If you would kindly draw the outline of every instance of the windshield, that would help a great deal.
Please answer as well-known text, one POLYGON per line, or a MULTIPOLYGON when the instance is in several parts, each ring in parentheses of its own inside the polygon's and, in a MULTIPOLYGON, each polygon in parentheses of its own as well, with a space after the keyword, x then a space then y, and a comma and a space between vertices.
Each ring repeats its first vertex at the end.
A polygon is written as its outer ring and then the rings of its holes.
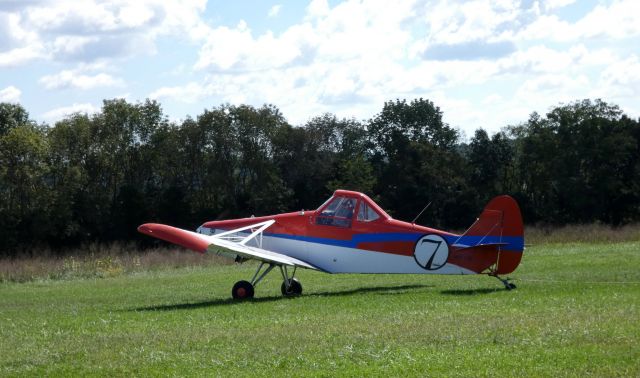
POLYGON ((333 198, 325 208, 321 212, 317 219, 316 223, 323 225, 330 225, 342 227, 350 227, 357 199, 339 196, 333 198))

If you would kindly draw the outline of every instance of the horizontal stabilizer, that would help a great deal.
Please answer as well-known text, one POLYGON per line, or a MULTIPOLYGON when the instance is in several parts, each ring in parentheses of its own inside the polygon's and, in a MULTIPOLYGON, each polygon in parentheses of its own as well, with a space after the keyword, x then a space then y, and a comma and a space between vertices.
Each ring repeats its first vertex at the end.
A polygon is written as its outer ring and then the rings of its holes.
POLYGON ((509 243, 482 243, 484 244, 473 245, 469 246, 469 245, 454 244, 453 247, 458 247, 458 251, 462 251, 468 249, 495 249, 499 247, 503 247, 509 245, 509 243))

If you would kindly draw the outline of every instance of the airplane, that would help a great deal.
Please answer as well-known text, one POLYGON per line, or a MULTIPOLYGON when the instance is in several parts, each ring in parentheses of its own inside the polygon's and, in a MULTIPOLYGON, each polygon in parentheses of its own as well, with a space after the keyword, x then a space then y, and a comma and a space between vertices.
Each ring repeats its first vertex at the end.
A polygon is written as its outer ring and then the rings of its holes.
POLYGON ((194 232, 162 224, 148 223, 138 227, 138 232, 202 253, 212 253, 234 259, 238 264, 247 260, 258 260, 259 264, 252 279, 239 281, 232 287, 232 298, 237 299, 254 298, 256 285, 277 266, 283 278, 281 289, 283 296, 302 295, 302 285, 295 275, 297 268, 309 269, 328 273, 445 274, 455 275, 486 274, 500 280, 508 291, 516 286, 500 276, 513 272, 520 263, 524 249, 524 235, 522 218, 518 204, 512 197, 505 195, 497 196, 490 201, 476 220, 464 233, 460 235, 394 219, 364 193, 337 189, 332 196, 316 210, 292 212, 267 216, 205 222, 194 232))

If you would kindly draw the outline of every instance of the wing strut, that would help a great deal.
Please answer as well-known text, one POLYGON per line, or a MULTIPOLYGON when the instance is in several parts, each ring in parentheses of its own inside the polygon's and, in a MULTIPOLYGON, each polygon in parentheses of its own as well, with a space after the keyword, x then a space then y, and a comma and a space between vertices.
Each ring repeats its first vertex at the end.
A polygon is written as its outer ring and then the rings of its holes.
POLYGON ((214 238, 231 241, 242 245, 246 245, 250 240, 255 239, 259 234, 259 237, 256 242, 258 248, 262 248, 262 237, 263 231, 276 222, 272 219, 266 221, 235 229, 217 234, 213 235, 214 238), (247 236, 241 235, 235 235, 241 232, 248 230, 252 230, 251 234, 247 236))
POLYGON ((257 269, 251 281, 250 282, 254 287, 273 269, 276 265, 272 263, 270 263, 268 267, 264 270, 260 276, 258 276, 258 275, 262 269, 265 264, 265 262, 260 262, 260 264, 257 269))

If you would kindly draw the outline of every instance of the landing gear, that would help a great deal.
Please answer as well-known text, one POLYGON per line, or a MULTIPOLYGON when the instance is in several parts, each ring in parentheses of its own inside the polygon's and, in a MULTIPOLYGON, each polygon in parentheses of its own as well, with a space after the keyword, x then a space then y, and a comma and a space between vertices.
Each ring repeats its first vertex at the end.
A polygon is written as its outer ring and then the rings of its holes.
POLYGON ((232 291, 232 297, 238 300, 249 299, 254 297, 254 289, 257 284, 273 269, 275 265, 271 264, 260 274, 261 271, 265 263, 261 262, 256 271, 251 281, 252 282, 244 281, 245 280, 239 281, 233 286, 232 291))
POLYGON ((289 296, 297 296, 302 294, 302 286, 298 279, 294 278, 289 280, 289 286, 287 289, 286 281, 283 281, 281 288, 282 295, 286 297, 289 296))
POLYGON ((296 296, 301 295, 302 291, 302 286, 300 282, 295 277, 296 268, 295 266, 290 278, 286 266, 279 266, 283 278, 283 282, 281 288, 282 295, 286 297, 289 296, 296 296))
POLYGON ((500 277, 495 274, 490 274, 490 276, 494 277, 501 281, 505 287, 506 290, 509 290, 516 289, 516 285, 514 283, 510 282, 509 283, 510 278, 504 278, 504 279, 500 277))
POLYGON ((254 288, 253 284, 245 280, 241 280, 234 285, 232 289, 232 298, 240 300, 245 299, 249 299, 254 297, 254 288))
MULTIPOLYGON (((238 300, 254 298, 254 287, 277 265, 270 262, 264 271, 263 268, 267 263, 261 262, 256 271, 251 281, 239 281, 232 287, 232 297, 238 300)), ((283 296, 296 296, 302 294, 302 285, 295 277, 296 268, 295 266, 290 277, 286 266, 278 265, 283 278, 283 282, 281 286, 281 291, 283 296)))

